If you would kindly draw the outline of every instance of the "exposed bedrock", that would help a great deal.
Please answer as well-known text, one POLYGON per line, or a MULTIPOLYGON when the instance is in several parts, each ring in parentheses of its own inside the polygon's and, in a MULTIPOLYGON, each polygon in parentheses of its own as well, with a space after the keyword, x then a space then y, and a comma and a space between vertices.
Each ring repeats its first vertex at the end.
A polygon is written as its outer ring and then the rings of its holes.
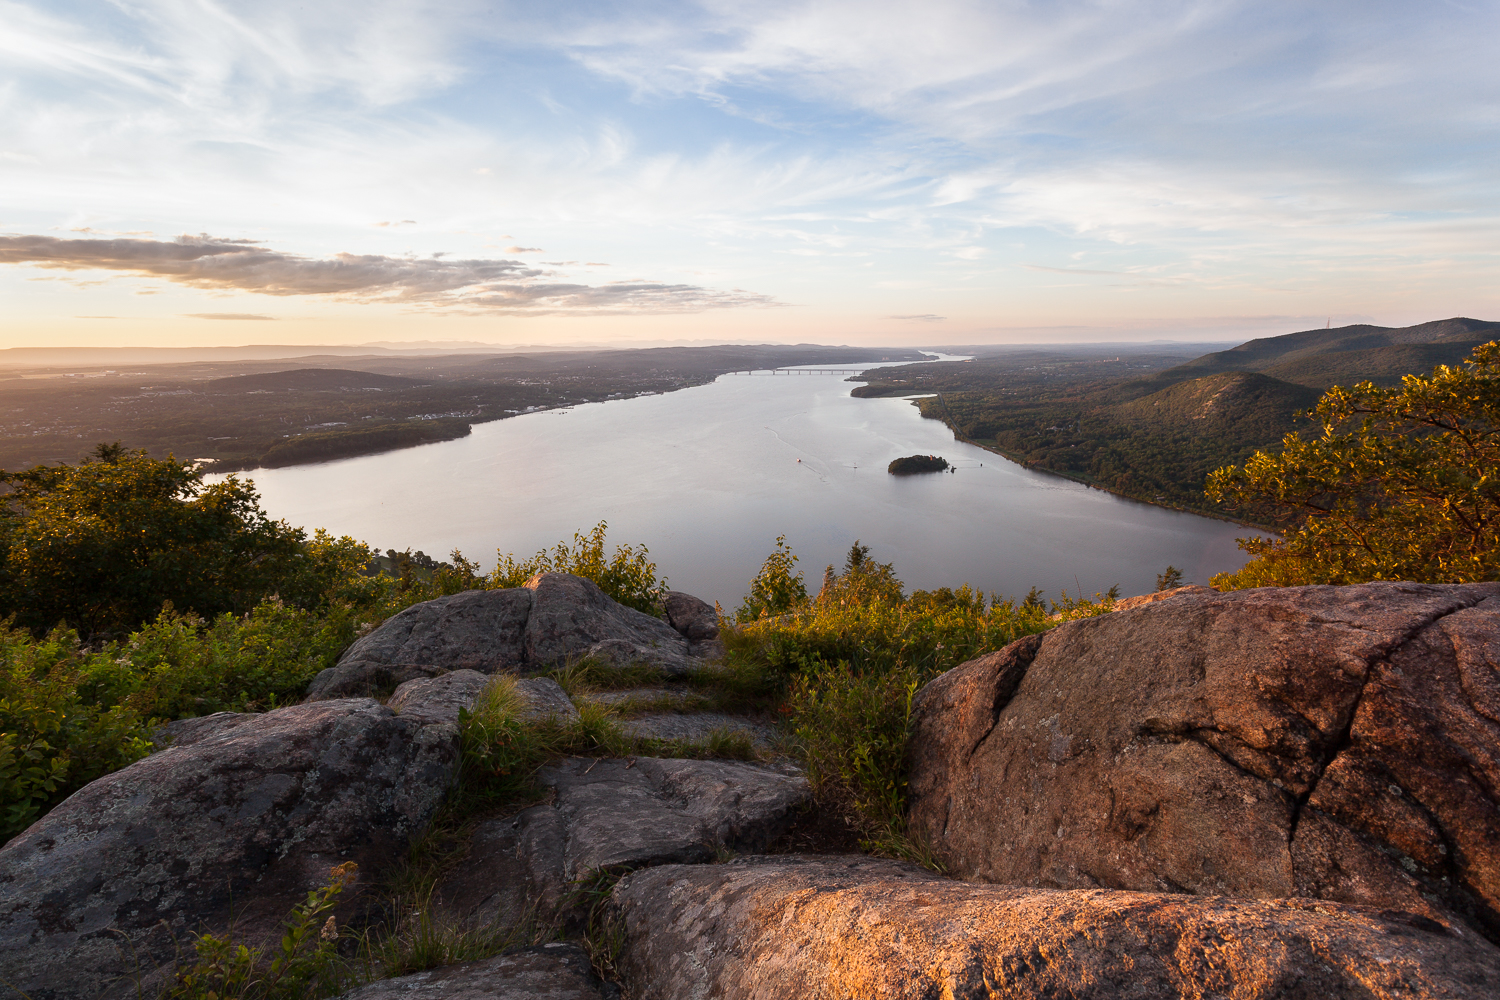
POLYGON ((655 1000, 778 1000, 793 997, 815 1000, 938 998, 957 1000, 1181 1000, 1231 996, 1237 1000, 1324 1000, 1335 997, 1479 1000, 1500 992, 1500 952, 1475 934, 1457 934, 1414 914, 1310 900, 1253 900, 1100 890, 1058 890, 954 882, 907 864, 875 858, 773 856, 738 859, 722 865, 668 866, 633 872, 617 885, 610 900, 623 945, 617 964, 628 995, 655 1000))
POLYGON ((734 761, 641 758, 624 759, 568 759, 541 769, 539 780, 554 793, 551 801, 507 818, 482 822, 474 835, 464 871, 451 877, 437 892, 447 907, 471 919, 519 920, 526 906, 536 906, 542 916, 569 915, 571 892, 598 872, 627 870, 659 864, 710 862, 723 850, 761 851, 789 827, 796 811, 811 800, 807 779, 785 769, 734 761))
POLYGON ((993 882, 1072 889, 1098 887, 1261 898, 1310 897, 1410 911, 1450 924, 1456 917, 1496 941, 1500 935, 1500 584, 1442 586, 1376 582, 1359 586, 1187 592, 1123 611, 1066 624, 957 667, 928 684, 914 699, 910 781, 912 826, 960 876, 993 882))
POLYGON ((702 610, 690 604, 698 599, 674 592, 670 607, 678 607, 683 629, 614 601, 589 580, 563 573, 541 573, 519 588, 467 591, 414 605, 395 615, 352 645, 334 666, 321 671, 308 687, 308 699, 384 694, 406 682, 466 669, 486 674, 530 674, 588 657, 612 666, 649 665, 671 675, 684 674, 706 657, 723 654, 716 638, 693 639, 703 631, 702 610))
POLYGON ((410 836, 427 821, 448 788, 459 751, 456 726, 403 717, 367 698, 298 705, 258 715, 216 714, 183 731, 180 743, 85 786, 0 850, 0 977, 35 1000, 60 1000, 137 995, 131 976, 170 967, 181 948, 190 953, 192 931, 224 931, 233 919, 238 934, 255 941, 278 935, 287 909, 310 889, 327 884, 330 867, 355 860, 368 881, 405 851, 410 836))
POLYGON ((602 1000, 618 996, 618 990, 599 981, 593 973, 587 953, 575 944, 558 942, 516 950, 495 958, 460 963, 374 983, 344 995, 343 1000, 602 1000))

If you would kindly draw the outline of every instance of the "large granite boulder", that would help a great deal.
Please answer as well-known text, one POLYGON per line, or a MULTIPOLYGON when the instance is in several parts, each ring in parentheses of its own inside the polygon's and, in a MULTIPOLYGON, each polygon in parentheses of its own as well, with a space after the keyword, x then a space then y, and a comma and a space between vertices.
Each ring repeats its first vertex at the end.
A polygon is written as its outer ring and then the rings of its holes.
POLYGON ((385 694, 404 681, 467 668, 486 674, 522 671, 526 658, 523 637, 532 604, 532 592, 524 588, 505 589, 468 591, 409 606, 354 643, 334 666, 321 671, 308 687, 308 699, 385 694))
MULTIPOLYGON (((468 591, 417 604, 401 611, 352 645, 334 666, 321 671, 308 686, 307 700, 386 694, 408 681, 435 678, 453 671, 523 674, 539 672, 588 657, 611 666, 647 665, 670 675, 685 675, 705 658, 723 654, 716 635, 698 641, 664 621, 615 602, 591 581, 565 573, 540 573, 520 588, 468 591)), ((685 595, 672 606, 682 608, 684 627, 695 635, 703 633, 701 601, 685 595)))
POLYGON ((1447 922, 1453 914, 1500 940, 1500 594, 1500 583, 1453 586, 1378 583, 1359 586, 1192 592, 1056 628, 955 668, 921 689, 914 702, 910 781, 912 826, 959 875, 987 881, 1062 888, 1103 887, 1263 898, 1308 897, 1389 907, 1447 922))
POLYGON ((35 1000, 136 996, 134 983, 120 978, 170 967, 180 949, 191 953, 190 933, 206 929, 222 932, 233 919, 237 932, 254 940, 280 934, 279 922, 308 889, 326 884, 332 866, 355 860, 370 877, 404 853, 410 836, 422 827, 442 800, 459 757, 456 726, 403 717, 367 698, 317 702, 255 715, 219 714, 183 731, 175 745, 84 787, 0 850, 0 977, 35 1000))
POLYGON ((590 657, 613 666, 645 665, 656 668, 671 676, 687 673, 697 662, 690 656, 688 640, 666 622, 613 601, 594 582, 565 573, 539 573, 526 582, 525 588, 533 595, 530 614, 525 626, 524 643, 528 665, 538 670, 590 657))
POLYGON ((633 872, 617 884, 612 896, 613 915, 623 946, 617 964, 629 995, 660 1000, 815 998, 948 998, 952 1000, 1205 1000, 1324 1000, 1335 997, 1479 1000, 1500 994, 1500 952, 1478 936, 1412 914, 1309 900, 1264 901, 1105 890, 1066 891, 955 882, 903 863, 871 858, 774 856, 740 859, 721 865, 667 866, 633 872))

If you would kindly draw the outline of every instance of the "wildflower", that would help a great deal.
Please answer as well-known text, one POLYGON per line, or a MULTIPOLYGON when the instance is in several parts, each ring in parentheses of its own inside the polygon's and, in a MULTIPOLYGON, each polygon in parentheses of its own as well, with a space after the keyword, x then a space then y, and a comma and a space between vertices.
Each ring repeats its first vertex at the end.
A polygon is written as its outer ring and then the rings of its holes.
POLYGON ((358 866, 357 862, 349 861, 341 864, 330 869, 329 873, 330 885, 337 885, 341 888, 345 887, 356 879, 358 866))
POLYGON ((336 917, 330 914, 320 933, 320 938, 325 941, 334 941, 338 939, 339 935, 337 930, 336 917))

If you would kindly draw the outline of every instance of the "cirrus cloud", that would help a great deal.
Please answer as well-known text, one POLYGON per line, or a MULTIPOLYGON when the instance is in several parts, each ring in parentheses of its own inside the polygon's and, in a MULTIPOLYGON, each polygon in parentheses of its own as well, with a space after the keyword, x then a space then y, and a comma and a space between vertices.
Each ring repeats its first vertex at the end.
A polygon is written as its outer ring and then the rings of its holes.
POLYGON ((713 309, 778 305, 772 297, 740 289, 720 291, 694 285, 644 281, 616 281, 597 286, 548 280, 550 273, 515 260, 451 259, 438 255, 423 258, 341 253, 328 258, 312 258, 264 247, 257 241, 221 238, 205 234, 168 241, 130 238, 104 239, 68 239, 35 235, 0 236, 0 263, 70 271, 101 270, 156 277, 193 288, 284 296, 319 295, 365 302, 384 302, 488 311, 528 313, 695 312, 713 309))

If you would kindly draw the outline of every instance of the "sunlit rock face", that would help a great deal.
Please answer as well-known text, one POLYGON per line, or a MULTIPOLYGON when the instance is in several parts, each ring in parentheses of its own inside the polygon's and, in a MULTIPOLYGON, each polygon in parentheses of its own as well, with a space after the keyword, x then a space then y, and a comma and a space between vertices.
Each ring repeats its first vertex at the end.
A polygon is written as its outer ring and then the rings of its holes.
POLYGON ((1347 587, 1270 588, 1222 594, 1200 589, 1060 627, 962 665, 928 684, 915 698, 910 781, 912 826, 957 874, 986 882, 1073 889, 1095 887, 1259 898, 1314 898, 1398 909, 1500 938, 1500 584, 1439 586, 1378 583, 1347 587))
POLYGON ((1174 1000, 1218 996, 1257 1000, 1319 1000, 1347 995, 1371 998, 1490 998, 1500 986, 1500 952, 1478 936, 1455 931, 1413 914, 1310 900, 1253 900, 1111 890, 1055 890, 957 882, 905 863, 859 856, 791 857, 762 856, 717 865, 667 866, 635 872, 618 883, 611 902, 622 945, 617 964, 630 995, 662 1000, 880 997, 945 997, 961 1000, 1069 998, 1073 1000, 1174 1000))

